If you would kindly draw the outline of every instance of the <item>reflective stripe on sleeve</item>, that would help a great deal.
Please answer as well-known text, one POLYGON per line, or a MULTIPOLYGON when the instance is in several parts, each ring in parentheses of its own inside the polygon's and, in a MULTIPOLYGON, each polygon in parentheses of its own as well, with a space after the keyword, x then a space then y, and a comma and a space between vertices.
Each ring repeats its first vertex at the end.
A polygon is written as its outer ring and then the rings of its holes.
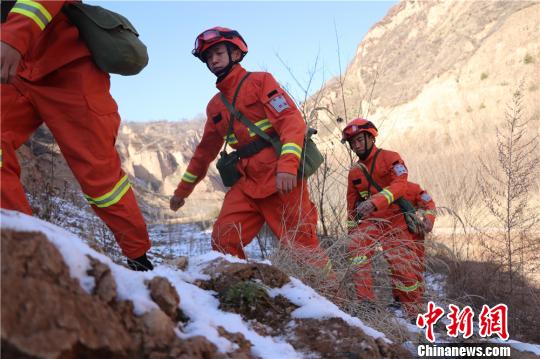
POLYGON ((435 211, 431 210, 423 210, 423 214, 428 215, 436 216, 436 215, 435 211))
POLYGON ((113 205, 120 201, 124 194, 129 190, 130 186, 127 175, 124 175, 121 180, 117 183, 111 191, 99 197, 94 198, 89 196, 85 194, 84 196, 90 204, 95 205, 100 208, 108 207, 113 205))
POLYGON ((293 154, 297 156, 299 158, 301 158, 302 148, 298 145, 294 143, 284 143, 281 149, 281 156, 285 155, 286 154, 293 154))
POLYGON ((48 10, 40 4, 34 1, 30 0, 18 0, 17 2, 11 10, 11 12, 20 14, 29 18, 35 22, 42 31, 49 23, 52 19, 52 17, 48 10))
POLYGON ((390 204, 394 202, 394 196, 391 191, 390 191, 386 188, 380 192, 387 200, 389 205, 390 204))
POLYGON ((188 171, 186 171, 183 176, 182 179, 184 181, 190 183, 194 183, 197 179, 198 177, 188 171))

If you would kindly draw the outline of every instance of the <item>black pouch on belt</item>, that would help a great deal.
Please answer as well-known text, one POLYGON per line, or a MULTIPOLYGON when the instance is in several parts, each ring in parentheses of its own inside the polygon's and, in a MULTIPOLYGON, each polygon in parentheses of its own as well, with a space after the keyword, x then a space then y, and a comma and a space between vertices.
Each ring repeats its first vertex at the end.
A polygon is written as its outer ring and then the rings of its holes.
POLYGON ((233 186, 240 178, 240 174, 237 169, 237 164, 240 159, 236 151, 229 153, 222 151, 218 160, 216 166, 224 185, 227 187, 233 186))

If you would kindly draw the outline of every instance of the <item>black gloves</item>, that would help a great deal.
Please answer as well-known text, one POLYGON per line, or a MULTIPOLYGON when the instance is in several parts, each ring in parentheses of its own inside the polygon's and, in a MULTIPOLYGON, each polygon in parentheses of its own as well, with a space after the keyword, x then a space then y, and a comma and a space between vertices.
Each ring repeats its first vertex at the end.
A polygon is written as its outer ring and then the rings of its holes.
POLYGON ((127 259, 127 263, 130 269, 136 271, 145 271, 152 270, 154 269, 153 265, 147 257, 146 254, 145 254, 140 257, 133 259, 127 259))

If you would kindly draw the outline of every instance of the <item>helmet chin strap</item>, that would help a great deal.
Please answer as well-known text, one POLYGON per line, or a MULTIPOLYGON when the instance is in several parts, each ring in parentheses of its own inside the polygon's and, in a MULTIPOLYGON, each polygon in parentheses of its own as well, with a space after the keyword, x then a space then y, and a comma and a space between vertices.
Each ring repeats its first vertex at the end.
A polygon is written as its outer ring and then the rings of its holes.
POLYGON ((373 143, 369 149, 367 148, 368 144, 368 141, 370 137, 367 132, 364 132, 364 150, 362 154, 357 156, 361 159, 359 160, 364 160, 368 158, 373 148, 373 143))
MULTIPOLYGON (((217 82, 219 82, 225 78, 231 70, 232 68, 239 61, 233 61, 232 58, 232 53, 231 46, 227 43, 226 45, 228 57, 229 61, 227 66, 225 67, 220 71, 216 73, 213 74, 215 74, 217 78, 217 82)), ((209 68, 208 64, 207 62, 207 67, 209 68)))

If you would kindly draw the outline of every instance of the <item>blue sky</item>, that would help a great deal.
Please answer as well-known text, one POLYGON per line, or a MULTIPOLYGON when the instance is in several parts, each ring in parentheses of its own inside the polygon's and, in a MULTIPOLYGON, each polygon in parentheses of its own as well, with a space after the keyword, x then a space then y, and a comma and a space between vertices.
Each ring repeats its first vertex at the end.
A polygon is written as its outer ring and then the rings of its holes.
POLYGON ((150 1, 90 1, 126 16, 134 24, 148 48, 150 59, 148 66, 138 75, 127 77, 112 75, 111 92, 119 104, 119 111, 124 121, 180 120, 193 118, 204 113, 208 101, 216 93, 215 78, 202 62, 191 55, 195 37, 202 31, 213 26, 224 26, 238 30, 248 43, 249 52, 241 64, 250 71, 269 71, 297 99, 303 98, 304 90, 297 85, 293 77, 279 59, 278 55, 287 65, 303 87, 307 87, 310 72, 316 70, 309 93, 316 91, 324 81, 339 74, 338 47, 336 32, 338 37, 342 72, 354 56, 357 46, 371 26, 381 20, 395 2, 378 1, 334 2, 259 2, 216 2, 150 1), (318 64, 315 69, 315 60, 318 55, 318 64))

